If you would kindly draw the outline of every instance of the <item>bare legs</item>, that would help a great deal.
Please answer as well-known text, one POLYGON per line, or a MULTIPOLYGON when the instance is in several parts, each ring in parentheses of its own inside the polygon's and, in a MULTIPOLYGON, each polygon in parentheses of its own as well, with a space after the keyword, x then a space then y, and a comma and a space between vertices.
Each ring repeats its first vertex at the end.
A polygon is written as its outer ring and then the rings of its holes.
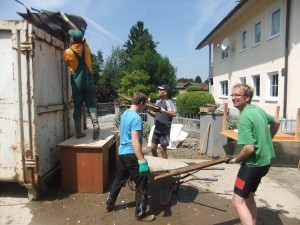
MULTIPOLYGON (((161 145, 161 150, 160 150, 162 157, 162 158, 166 159, 168 158, 167 151, 167 146, 165 145, 161 145)), ((157 149, 158 145, 159 144, 153 143, 151 145, 151 150, 152 154, 154 157, 158 157, 157 149)))
POLYGON ((233 205, 237 211, 238 214, 243 225, 254 225, 256 224, 257 210, 256 203, 254 198, 254 194, 252 191, 249 196, 249 198, 243 198, 238 195, 234 193, 232 201, 233 205))

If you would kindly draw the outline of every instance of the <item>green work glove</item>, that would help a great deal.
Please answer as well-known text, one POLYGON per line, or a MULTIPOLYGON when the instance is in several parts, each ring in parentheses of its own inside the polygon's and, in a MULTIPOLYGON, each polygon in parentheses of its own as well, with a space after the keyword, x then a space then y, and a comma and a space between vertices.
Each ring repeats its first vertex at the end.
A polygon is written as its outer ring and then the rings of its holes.
POLYGON ((139 172, 141 176, 147 176, 150 172, 150 168, 149 170, 148 162, 146 161, 142 161, 144 162, 139 162, 139 172))

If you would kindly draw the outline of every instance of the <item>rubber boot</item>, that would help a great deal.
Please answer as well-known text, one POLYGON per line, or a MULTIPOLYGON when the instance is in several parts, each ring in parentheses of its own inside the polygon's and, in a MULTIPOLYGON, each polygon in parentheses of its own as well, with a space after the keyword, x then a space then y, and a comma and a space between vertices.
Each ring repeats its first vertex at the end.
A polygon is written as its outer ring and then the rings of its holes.
POLYGON ((97 112, 94 112, 90 113, 91 120, 93 125, 94 130, 93 134, 93 138, 94 140, 98 139, 98 138, 100 134, 100 129, 98 121, 97 112))
POLYGON ((82 138, 86 136, 86 134, 81 132, 81 119, 74 119, 75 124, 76 136, 77 139, 82 138))

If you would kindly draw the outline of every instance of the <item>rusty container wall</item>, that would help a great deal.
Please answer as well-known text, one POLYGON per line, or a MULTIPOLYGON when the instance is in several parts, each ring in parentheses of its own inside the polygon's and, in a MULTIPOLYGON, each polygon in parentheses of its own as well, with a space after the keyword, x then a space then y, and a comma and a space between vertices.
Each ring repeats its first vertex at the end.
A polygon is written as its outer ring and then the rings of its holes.
POLYGON ((59 168, 60 160, 60 156, 57 144, 70 137, 74 134, 74 124, 71 122, 73 110, 71 106, 71 91, 68 72, 64 62, 63 57, 65 46, 63 42, 30 24, 25 21, 0 21, 0 64, 1 68, 0 73, 0 182, 18 182, 27 187, 29 191, 35 192, 42 184, 46 178, 59 168))

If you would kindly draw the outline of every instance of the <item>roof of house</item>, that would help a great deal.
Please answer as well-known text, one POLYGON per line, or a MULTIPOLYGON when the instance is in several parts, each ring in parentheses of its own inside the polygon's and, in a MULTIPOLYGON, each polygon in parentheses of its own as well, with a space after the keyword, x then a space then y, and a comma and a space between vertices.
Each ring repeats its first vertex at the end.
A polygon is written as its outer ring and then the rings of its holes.
POLYGON ((189 82, 180 82, 176 84, 175 88, 178 89, 185 89, 190 86, 197 86, 201 88, 203 90, 208 90, 208 85, 205 83, 189 82))
POLYGON ((244 9, 247 5, 246 3, 249 1, 249 2, 252 0, 240 0, 238 4, 228 13, 226 17, 224 17, 221 21, 206 37, 200 42, 196 48, 196 50, 199 50, 204 47, 211 42, 212 39, 217 35, 218 31, 223 30, 221 29, 225 26, 238 16, 239 14, 238 12, 242 13, 244 9))
POLYGON ((189 87, 187 86, 191 86, 191 83, 189 82, 180 82, 176 84, 175 88, 178 89, 183 89, 189 87))

